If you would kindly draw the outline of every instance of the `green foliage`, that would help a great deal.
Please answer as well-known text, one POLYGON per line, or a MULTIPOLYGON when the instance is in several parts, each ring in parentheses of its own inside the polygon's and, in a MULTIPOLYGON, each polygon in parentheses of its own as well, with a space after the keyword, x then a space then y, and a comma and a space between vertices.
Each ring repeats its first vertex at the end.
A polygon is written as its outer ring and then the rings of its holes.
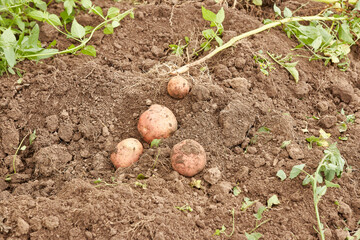
POLYGON ((214 39, 218 44, 218 46, 222 46, 223 45, 223 41, 221 38, 224 28, 222 24, 225 18, 225 12, 223 8, 220 9, 217 14, 209 10, 202 6, 202 15, 203 19, 209 21, 210 23, 210 27, 216 27, 216 28, 215 32, 213 28, 207 29, 202 31, 202 35, 205 40, 201 43, 200 48, 200 49, 195 52, 195 56, 196 55, 202 51, 207 51, 211 49, 211 43, 214 39))
POLYGON ((181 211, 187 211, 192 212, 193 210, 187 203, 186 205, 179 207, 180 206, 175 206, 175 208, 181 211))
POLYGON ((117 182, 115 177, 111 177, 111 182, 113 183, 109 183, 100 178, 98 178, 92 182, 95 184, 95 188, 96 187, 112 186, 113 187, 118 185, 118 182, 117 182))
POLYGON ((169 46, 172 51, 173 54, 180 57, 181 56, 183 55, 184 50, 189 44, 190 39, 187 37, 184 38, 186 43, 185 45, 181 45, 181 43, 179 40, 178 45, 174 44, 170 44, 169 46))
POLYGON ((235 197, 239 195, 241 192, 240 188, 238 186, 234 186, 236 187, 233 187, 232 192, 235 197))
POLYGON ((194 179, 189 185, 193 188, 201 189, 202 188, 201 184, 201 180, 198 180, 194 179))
POLYGON ((160 139, 153 139, 150 145, 151 148, 157 148, 157 151, 154 162, 153 167, 154 169, 156 166, 156 164, 158 160, 159 156, 161 152, 159 146, 162 140, 160 139))
POLYGON ((277 195, 274 195, 268 199, 267 203, 267 207, 270 208, 274 205, 276 205, 280 204, 280 200, 279 202, 277 195))
POLYGON ((302 171, 307 175, 301 184, 306 185, 310 183, 312 186, 314 203, 318 226, 318 231, 321 235, 321 239, 324 240, 324 230, 323 225, 320 220, 320 217, 318 209, 318 204, 321 198, 326 192, 328 187, 334 187, 339 188, 339 185, 331 182, 335 176, 340 177, 344 169, 345 161, 342 157, 335 143, 324 150, 324 156, 318 165, 316 170, 312 175, 303 170, 306 164, 297 165, 293 167, 290 174, 290 178, 292 179, 298 176, 302 171))
POLYGON ((319 146, 328 147, 329 145, 328 141, 326 140, 332 135, 330 134, 325 132, 324 130, 320 129, 319 132, 319 137, 312 136, 305 139, 309 143, 308 146, 309 149, 312 149, 313 143, 316 143, 318 147, 319 146))
POLYGON ((287 140, 289 141, 283 141, 283 142, 280 147, 283 149, 287 147, 285 146, 288 146, 290 143, 291 145, 291 140, 287 140))
POLYGON ((284 57, 281 56, 283 55, 279 55, 275 56, 275 55, 268 52, 266 53, 278 64, 286 69, 293 77, 296 83, 299 81, 299 73, 297 69, 296 70, 297 60, 296 62, 292 62, 292 56, 290 55, 288 55, 284 57))
MULTIPOLYGON (((355 44, 360 37, 360 18, 357 17, 357 9, 349 9, 347 4, 342 1, 340 3, 342 11, 335 11, 331 8, 327 9, 318 15, 325 17, 344 18, 347 20, 339 21, 334 20, 329 25, 324 21, 311 21, 310 24, 302 24, 299 22, 295 21, 284 24, 283 30, 284 30, 289 38, 294 37, 300 43, 295 49, 305 48, 310 51, 312 55, 309 60, 323 59, 326 66, 330 62, 337 64, 340 69, 345 71, 349 67, 350 63, 348 56, 350 52, 350 47, 355 44)), ((274 11, 277 17, 282 19, 286 18, 290 18, 294 15, 291 10, 285 7, 282 12, 275 4, 274 7, 274 11)), ((264 22, 267 24, 273 21, 268 19, 264 22)))
POLYGON ((261 49, 258 53, 253 56, 253 58, 256 64, 258 64, 260 68, 260 70, 264 75, 268 76, 270 71, 274 70, 277 68, 273 67, 273 63, 268 59, 264 56, 262 51, 261 49))
POLYGON ((221 236, 219 235, 223 234, 227 237, 231 237, 233 234, 235 230, 235 219, 234 214, 235 216, 235 212, 234 208, 229 212, 231 212, 232 218, 232 232, 229 234, 226 233, 225 230, 226 232, 226 228, 223 224, 221 229, 216 229, 214 234, 212 235, 215 236, 221 236))
POLYGON ((257 240, 259 239, 264 235, 260 234, 262 233, 254 232, 250 234, 246 232, 245 231, 245 235, 247 239, 248 240, 257 240))
POLYGON ((286 174, 283 170, 279 170, 276 175, 276 176, 280 178, 281 180, 282 181, 286 179, 286 174))
POLYGON ((48 6, 46 2, 41 0, 0 0, 0 18, 1 22, 0 29, 0 74, 7 73, 15 74, 15 65, 19 62, 26 59, 36 61, 53 56, 57 54, 75 53, 79 51, 84 54, 92 56, 96 56, 96 52, 93 46, 87 45, 96 30, 104 27, 104 32, 111 33, 111 30, 119 25, 119 21, 128 15, 133 16, 133 11, 132 9, 122 13, 116 8, 110 8, 107 15, 104 16, 100 7, 93 5, 90 0, 63 0, 64 11, 58 16, 47 11, 48 6), (79 43, 77 46, 72 45, 67 49, 61 51, 55 48, 57 42, 55 40, 45 48, 39 40, 40 30, 38 22, 43 22, 50 25, 65 36, 79 43), (103 22, 95 27, 89 26, 82 26, 75 20, 76 8, 80 9, 84 9, 101 17, 103 22), (71 23, 71 28, 68 32, 67 24, 71 23))

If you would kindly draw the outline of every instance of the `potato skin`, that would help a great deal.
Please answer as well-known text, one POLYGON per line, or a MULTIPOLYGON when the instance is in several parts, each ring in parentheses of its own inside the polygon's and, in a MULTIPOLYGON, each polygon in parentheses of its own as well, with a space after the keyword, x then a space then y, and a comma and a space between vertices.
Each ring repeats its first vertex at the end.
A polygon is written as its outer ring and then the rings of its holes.
POLYGON ((150 108, 141 114, 137 127, 139 132, 145 141, 149 143, 154 139, 161 139, 168 138, 171 134, 177 130, 178 124, 175 116, 170 109, 161 105, 155 104, 150 106, 150 108))
POLYGON ((167 90, 170 96, 177 99, 181 99, 185 97, 189 92, 190 90, 190 86, 187 80, 184 78, 180 76, 173 76, 168 83, 167 88, 167 90))
POLYGON ((143 151, 143 147, 141 143, 137 139, 133 138, 129 138, 123 140, 119 143, 117 145, 114 152, 111 154, 110 159, 116 169, 121 168, 129 167, 130 166, 138 160, 143 151))
POLYGON ((175 145, 174 146, 171 152, 171 162, 173 169, 177 171, 178 173, 187 177, 191 177, 195 175, 203 170, 206 164, 206 154, 204 149, 199 143, 195 141, 190 139, 186 139, 175 145))

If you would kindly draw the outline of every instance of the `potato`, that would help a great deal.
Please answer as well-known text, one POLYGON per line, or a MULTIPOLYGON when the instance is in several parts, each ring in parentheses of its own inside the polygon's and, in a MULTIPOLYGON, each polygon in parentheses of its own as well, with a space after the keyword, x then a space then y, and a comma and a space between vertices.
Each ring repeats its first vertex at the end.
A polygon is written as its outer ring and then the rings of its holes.
POLYGON ((173 76, 168 83, 167 90, 170 96, 177 99, 181 99, 185 97, 189 92, 190 91, 190 87, 188 81, 182 77, 180 76, 173 76))
POLYGON ((117 144, 117 145, 114 152, 111 154, 110 159, 117 170, 119 167, 123 168, 131 166, 134 163, 138 160, 143 151, 143 147, 141 143, 137 139, 133 138, 128 138, 117 144))
POLYGON ((151 143, 153 139, 159 139, 168 138, 171 134, 177 130, 178 123, 175 116, 170 109, 161 105, 155 104, 150 106, 150 108, 143 113, 141 115, 139 119, 138 125, 137 127, 139 132, 143 138, 146 142, 151 143))
POLYGON ((174 146, 171 152, 171 163, 174 170, 180 174, 188 177, 192 177, 203 170, 206 164, 206 154, 204 149, 199 143, 195 141, 190 139, 186 139, 175 145, 174 146))

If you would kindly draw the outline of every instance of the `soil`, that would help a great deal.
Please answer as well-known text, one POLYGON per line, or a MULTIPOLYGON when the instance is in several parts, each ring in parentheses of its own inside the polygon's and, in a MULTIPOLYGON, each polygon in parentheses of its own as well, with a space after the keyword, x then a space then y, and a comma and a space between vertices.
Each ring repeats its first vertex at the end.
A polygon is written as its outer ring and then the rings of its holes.
MULTIPOLYGON (((91 42, 97 49, 97 58, 81 55, 65 55, 37 62, 24 61, 16 67, 25 70, 22 83, 18 85, 16 76, 2 76, 0 86, 0 239, 231 239, 246 239, 245 232, 249 233, 257 225, 253 214, 275 194, 281 203, 263 212, 263 217, 257 224, 267 221, 254 231, 263 234, 263 239, 318 239, 311 187, 301 185, 304 175, 282 181, 275 175, 280 168, 288 175, 294 165, 306 163, 305 171, 313 173, 323 155, 324 148, 315 146, 310 150, 305 139, 310 136, 318 136, 320 128, 331 134, 347 164, 341 177, 334 180, 342 188, 329 188, 319 203, 320 216, 326 229, 327 239, 345 239, 348 233, 357 230, 360 217, 360 142, 360 75, 359 46, 352 47, 350 68, 343 72, 333 65, 324 66, 324 62, 297 57, 300 80, 297 84, 286 70, 278 66, 265 77, 252 57, 260 50, 287 55, 298 43, 287 37, 280 27, 243 40, 237 45, 222 52, 203 64, 182 75, 190 82, 192 87, 188 96, 180 100, 172 98, 165 92, 170 72, 194 59, 173 56, 168 44, 176 44, 187 35, 191 40, 189 51, 201 41, 201 31, 208 28, 208 23, 201 18, 201 6, 217 12, 223 5, 226 14, 223 40, 259 27, 264 17, 271 17, 271 7, 252 7, 241 2, 232 9, 232 1, 217 4, 213 1, 198 2, 186 1, 156 1, 131 3, 108 1, 96 1, 104 10, 115 5, 123 11, 135 7, 135 19, 125 18, 113 35, 103 35, 100 30, 91 42), (150 148, 137 131, 138 117, 152 104, 161 104, 172 110, 178 121, 178 130, 170 137, 162 141, 158 149, 150 148), (180 175, 172 169, 170 160, 171 148, 184 139, 193 139, 204 147, 207 157, 206 167, 203 171, 191 178, 180 175), (139 161, 130 167, 116 170, 109 159, 117 143, 129 136, 141 140, 145 150, 139 161), (13 156, 21 140, 34 129, 37 137, 30 147, 26 138, 24 142, 28 149, 19 152, 15 162, 17 173, 11 176, 11 181, 5 181, 6 176, 13 172, 13 156), (343 108, 346 115, 354 114, 356 119, 343 134, 339 132, 339 124, 346 117, 339 113, 343 108), (246 210, 240 211, 245 197, 257 202, 246 210), (214 236, 215 230, 226 226, 225 235, 214 236), (291 140, 291 144, 284 148, 280 147, 283 142, 291 140), (338 136, 348 136, 348 141, 339 141, 338 136), (236 185, 241 191, 238 195, 232 190, 236 185), (234 210, 234 231, 232 234, 233 218, 231 210, 234 210), (271 131, 257 131, 265 127, 271 131), (201 186, 193 183, 199 179, 201 186)), ((47 30, 41 37, 42 42, 48 43, 58 38, 58 48, 63 49, 72 43, 44 24, 41 28, 47 30)), ((95 25, 97 19, 84 13, 78 17, 78 23, 95 25)), ((290 1, 277 4, 282 8, 287 6, 294 11, 302 2, 290 1)), ((54 4, 53 10, 58 12, 61 6, 54 4)))

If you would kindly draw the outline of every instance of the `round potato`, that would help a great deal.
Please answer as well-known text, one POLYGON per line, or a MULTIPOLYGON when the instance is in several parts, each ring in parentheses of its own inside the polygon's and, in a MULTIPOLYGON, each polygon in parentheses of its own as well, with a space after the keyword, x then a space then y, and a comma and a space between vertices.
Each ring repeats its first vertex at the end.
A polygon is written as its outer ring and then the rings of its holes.
POLYGON ((175 145, 174 146, 171 152, 171 163, 174 170, 180 174, 188 177, 192 177, 203 170, 206 164, 206 154, 204 149, 199 143, 195 141, 190 139, 186 139, 175 145))
POLYGON ((175 116, 170 109, 161 105, 155 104, 150 106, 150 108, 143 113, 141 115, 139 119, 138 125, 137 127, 139 132, 145 141, 149 143, 154 139, 159 139, 168 138, 171 134, 177 130, 178 123, 175 116))
POLYGON ((137 139, 133 138, 129 138, 124 140, 117 144, 115 151, 111 154, 110 159, 116 169, 121 168, 129 167, 130 166, 138 160, 143 151, 143 147, 141 143, 137 139))
POLYGON ((170 96, 177 99, 181 99, 185 97, 189 92, 190 91, 190 87, 188 81, 184 78, 180 76, 173 76, 168 83, 167 90, 170 96))

